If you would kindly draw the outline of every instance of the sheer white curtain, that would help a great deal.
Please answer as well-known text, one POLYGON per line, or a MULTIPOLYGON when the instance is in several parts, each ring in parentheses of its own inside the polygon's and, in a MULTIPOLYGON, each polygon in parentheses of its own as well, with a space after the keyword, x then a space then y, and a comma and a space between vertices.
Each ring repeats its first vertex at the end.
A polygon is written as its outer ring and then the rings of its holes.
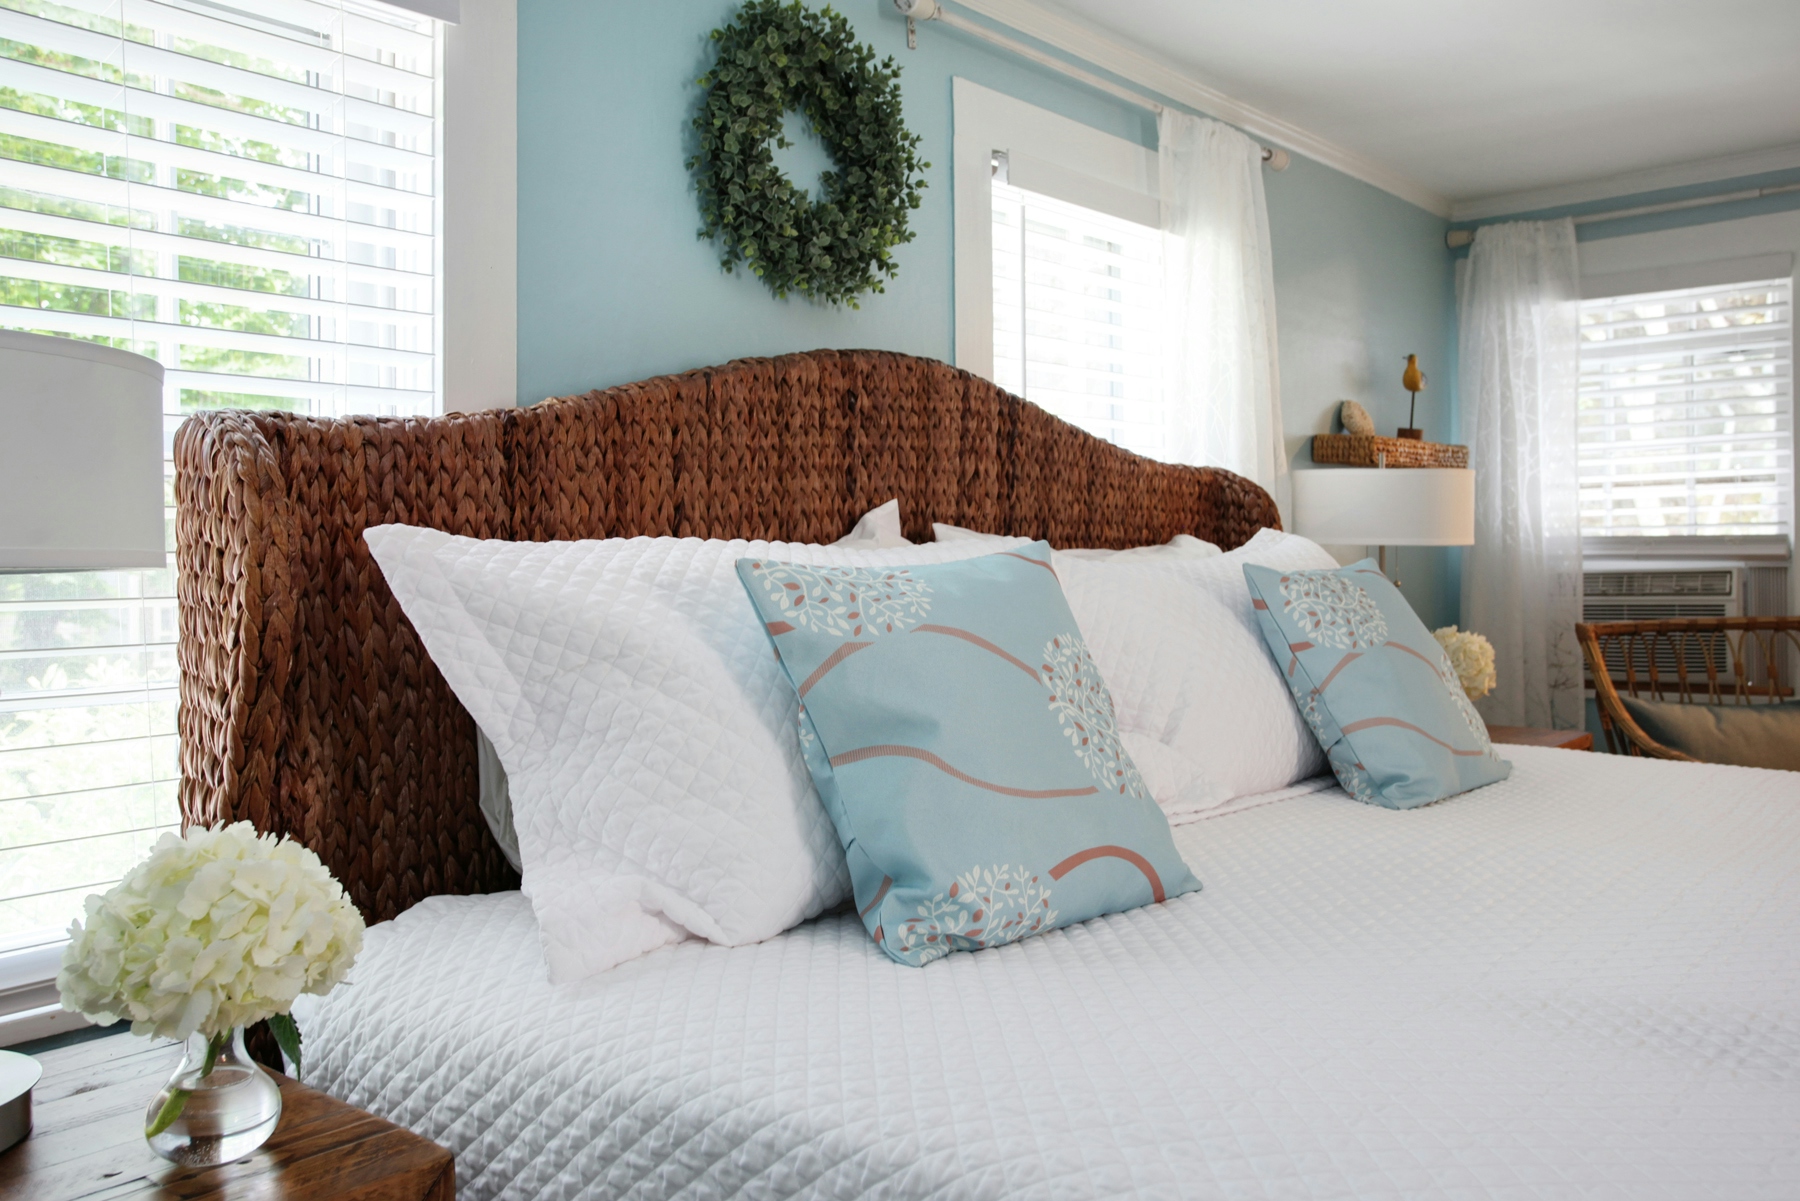
POLYGON ((1238 131, 1219 122, 1167 109, 1159 117, 1159 172, 1165 234, 1168 350, 1165 359, 1165 457, 1173 462, 1222 466, 1262 484, 1286 510, 1286 465, 1279 396, 1275 300, 1260 145, 1238 131))
POLYGON ((1464 553, 1463 614, 1465 627, 1488 636, 1496 651, 1498 684, 1479 706, 1487 720, 1502 724, 1574 729, 1584 723, 1581 658, 1573 629, 1580 615, 1581 558, 1578 503, 1577 402, 1579 367, 1579 289, 1575 232, 1571 220, 1490 225, 1478 229, 1459 292, 1460 397, 1477 488, 1475 545, 1464 553))

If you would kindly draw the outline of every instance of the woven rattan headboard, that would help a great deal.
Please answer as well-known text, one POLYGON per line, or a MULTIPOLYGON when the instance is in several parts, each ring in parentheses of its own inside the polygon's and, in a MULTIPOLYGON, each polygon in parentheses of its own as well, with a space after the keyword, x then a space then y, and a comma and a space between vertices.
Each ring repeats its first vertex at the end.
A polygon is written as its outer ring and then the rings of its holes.
POLYGON ((929 538, 931 520, 1049 539, 1054 545, 1133 546, 1188 532, 1230 548, 1279 519, 1269 495, 1226 471, 1169 466, 1142 459, 1084 433, 980 379, 937 362, 888 352, 816 352, 725 365, 522 408, 422 419, 310 419, 275 413, 218 412, 193 416, 175 437, 181 688, 181 807, 186 822, 249 819, 260 828, 293 834, 318 851, 370 919, 390 917, 430 894, 488 891, 517 884, 478 812, 473 724, 424 652, 361 541, 365 527, 397 521, 478 537, 536 540, 658 535, 834 540, 866 509, 898 496, 911 538, 929 538))

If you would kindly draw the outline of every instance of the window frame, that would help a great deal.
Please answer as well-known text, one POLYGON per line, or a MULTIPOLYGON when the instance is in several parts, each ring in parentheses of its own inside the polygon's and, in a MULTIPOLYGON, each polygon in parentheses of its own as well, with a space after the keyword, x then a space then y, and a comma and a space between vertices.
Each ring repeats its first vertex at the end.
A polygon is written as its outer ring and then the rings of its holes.
MULTIPOLYGON (((1794 428, 1791 433, 1789 534, 1680 534, 1666 535, 1582 534, 1581 542, 1584 559, 1599 562, 1714 561, 1783 566, 1792 563, 1796 538, 1800 538, 1800 392, 1790 400, 1794 428)), ((1790 279, 1790 305, 1800 298, 1800 277, 1794 252, 1776 252, 1717 258, 1718 250, 1741 245, 1741 238, 1723 238, 1702 226, 1704 244, 1715 256, 1693 261, 1584 274, 1581 279, 1581 301, 1712 286, 1728 286, 1785 277, 1790 279)), ((1800 319, 1790 323, 1792 369, 1800 374, 1800 319)), ((1618 240, 1621 250, 1627 241, 1665 242, 1667 235, 1660 232, 1618 240)), ((1800 578, 1791 583, 1790 608, 1800 603, 1800 578)), ((1643 260, 1643 249, 1622 258, 1643 260)), ((1602 263, 1615 259, 1613 255, 1604 255, 1602 263)), ((1683 247, 1685 253, 1692 254, 1695 247, 1683 247)), ((1762 249, 1752 243, 1742 249, 1762 249)), ((1662 255, 1651 250, 1652 261, 1662 255)))
POLYGON ((1582 535, 1597 540, 1678 538, 1705 541, 1721 538, 1788 538, 1794 527, 1793 277, 1779 275, 1745 282, 1654 289, 1583 298, 1579 361, 1582 426, 1579 481, 1585 527, 1593 494, 1599 492, 1607 509, 1600 518, 1608 528, 1582 535), (1684 482, 1688 498, 1680 533, 1629 525, 1612 529, 1614 489, 1621 488, 1630 511, 1643 521, 1645 499, 1637 490, 1646 484, 1666 489, 1684 482), (1717 492, 1724 487, 1715 458, 1732 465, 1723 470, 1762 478, 1775 496, 1764 495, 1755 508, 1772 519, 1713 526, 1713 519, 1727 517, 1731 504, 1717 492), (1656 411, 1710 405, 1773 404, 1774 429, 1763 434, 1737 430, 1726 411, 1707 418, 1656 411), (1726 298, 1769 295, 1769 303, 1749 305, 1749 311, 1787 311, 1774 328, 1756 337, 1757 322, 1730 321, 1726 298), (1749 369, 1761 364, 1761 373, 1737 379, 1752 390, 1737 398, 1715 394, 1733 388, 1732 376, 1717 373, 1740 360, 1749 369), (1589 338, 1589 315, 1623 326, 1624 342, 1589 338), (1632 465, 1655 464, 1654 478, 1613 474, 1608 468, 1620 460, 1632 465), (1667 320, 1684 328, 1658 334, 1649 328, 1658 318, 1640 316, 1646 306, 1660 307, 1667 320), (1773 453, 1779 465, 1756 468, 1736 465, 1742 456, 1773 453), (1720 433, 1699 434, 1693 427, 1725 423, 1720 433), (1709 313, 1730 322, 1722 328, 1705 320, 1709 313), (1746 336, 1758 341, 1744 361, 1746 336), (1755 391, 1771 382, 1777 389, 1772 396, 1755 391), (1709 494, 1696 508, 1694 492, 1709 494))
MULTIPOLYGON (((1162 460, 1168 428, 1164 406, 1168 370, 1164 243, 1161 228, 1014 183, 1008 159, 998 153, 990 191, 994 216, 992 325, 994 382, 1072 424, 1136 454, 1162 460)), ((1152 203, 1146 216, 1159 217, 1152 203)))
POLYGON ((1021 188, 1163 229, 1156 150, 956 76, 953 80, 954 365, 988 380, 994 380, 992 194, 995 154, 1006 154, 1010 181, 1021 188))

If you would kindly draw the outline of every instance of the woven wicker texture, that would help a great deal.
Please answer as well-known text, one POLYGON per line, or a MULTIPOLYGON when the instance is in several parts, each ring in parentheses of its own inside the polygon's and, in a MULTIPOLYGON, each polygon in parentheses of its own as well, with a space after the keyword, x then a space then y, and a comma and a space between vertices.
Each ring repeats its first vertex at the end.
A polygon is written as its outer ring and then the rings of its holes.
POLYGON ((1371 435, 1320 434, 1313 437, 1312 454, 1315 463, 1376 467, 1384 456, 1387 467, 1430 468, 1467 468, 1469 453, 1466 445, 1436 443, 1371 435))
POLYGON ((477 537, 541 540, 647 535, 835 540, 867 509, 898 496, 910 538, 928 540, 932 520, 1070 545, 1121 547, 1159 542, 1186 531, 1230 549, 1280 521, 1270 496, 1252 482, 1224 471, 1147 461, 1084 433, 980 379, 940 363, 889 352, 818 352, 739 362, 516 409, 422 419, 315 419, 275 413, 213 412, 189 418, 175 438, 181 686, 181 805, 185 822, 249 819, 262 829, 292 834, 317 851, 370 920, 389 918, 430 894, 488 891, 517 885, 480 815, 472 723, 420 645, 360 538, 365 527, 397 521, 477 537))

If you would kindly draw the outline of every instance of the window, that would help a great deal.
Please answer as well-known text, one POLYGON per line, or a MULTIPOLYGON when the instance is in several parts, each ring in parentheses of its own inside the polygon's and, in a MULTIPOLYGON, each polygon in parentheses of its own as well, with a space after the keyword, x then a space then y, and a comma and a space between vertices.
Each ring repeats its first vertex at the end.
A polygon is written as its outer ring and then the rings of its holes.
MULTIPOLYGON (((240 406, 315 414, 428 414, 437 410, 437 25, 427 18, 356 0, 0 0, 0 326, 98 342, 147 354, 166 366, 166 433, 195 411, 240 406)), ((169 570, 0 577, 0 951, 58 939, 87 893, 110 886, 163 831, 178 826, 174 573, 169 570)))
POLYGON ((1791 279, 1781 279, 1586 300, 1582 306, 1579 420, 1580 500, 1583 533, 1590 536, 1768 535, 1788 533, 1792 526, 1793 442, 1791 279))
POLYGON ((1140 454, 1161 458, 1163 439, 1161 362, 1162 244, 1160 230, 995 180, 992 190, 993 358, 994 382, 1078 426, 1140 454))
POLYGON ((994 382, 1081 428, 1143 455, 1163 456, 1161 314, 1164 302, 1162 214, 1156 150, 959 78, 954 80, 955 359, 958 366, 994 382))

